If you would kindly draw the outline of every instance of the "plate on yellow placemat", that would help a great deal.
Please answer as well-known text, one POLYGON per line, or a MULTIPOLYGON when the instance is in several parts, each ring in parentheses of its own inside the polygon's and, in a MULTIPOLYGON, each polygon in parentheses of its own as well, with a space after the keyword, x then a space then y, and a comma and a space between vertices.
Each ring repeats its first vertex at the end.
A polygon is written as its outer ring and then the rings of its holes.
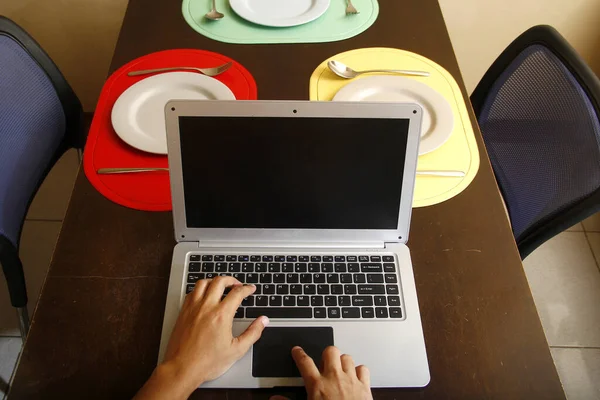
POLYGON ((331 101, 342 88, 351 82, 369 78, 374 75, 366 75, 350 80, 344 79, 337 76, 327 68, 327 61, 335 59, 357 70, 380 69, 393 69, 422 70, 430 72, 430 77, 411 77, 405 79, 413 79, 429 86, 443 96, 452 110, 454 125, 449 138, 439 148, 418 157, 418 170, 436 170, 461 171, 465 172, 465 177, 445 177, 417 176, 412 207, 421 207, 440 203, 459 194, 472 182, 479 168, 479 153, 466 105, 460 89, 452 76, 443 68, 429 59, 411 52, 389 48, 363 48, 338 54, 322 62, 315 70, 310 79, 310 100, 331 101))

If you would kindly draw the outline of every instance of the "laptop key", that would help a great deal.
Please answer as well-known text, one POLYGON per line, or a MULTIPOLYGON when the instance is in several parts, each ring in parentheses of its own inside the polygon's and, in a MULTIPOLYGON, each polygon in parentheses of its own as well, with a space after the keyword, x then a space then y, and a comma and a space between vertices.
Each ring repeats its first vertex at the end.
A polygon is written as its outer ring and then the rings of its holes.
POLYGON ((327 309, 328 311, 328 317, 331 318, 339 318, 341 317, 340 312, 340 308, 336 307, 332 307, 327 309))
POLYGON ((390 307, 389 309, 389 313, 391 318, 402 318, 402 313, 401 308, 395 307, 390 307))
POLYGON ((237 256, 233 255, 227 255, 226 257, 226 261, 237 261, 237 256))
POLYGON ((227 267, 228 267, 226 262, 217 262, 215 265, 215 272, 227 272, 227 267))
POLYGON ((298 296, 296 297, 297 305, 300 306, 308 306, 310 305, 310 301, 308 296, 298 296))
POLYGON ((286 261, 291 262, 296 262, 297 260, 297 256, 287 256, 286 259, 286 261))
POLYGON ((261 273, 260 276, 260 283, 272 283, 272 274, 266 273, 261 273))
POLYGON ((352 305, 355 306, 373 306, 373 300, 372 296, 353 296, 352 299, 352 305))
POLYGON ((346 261, 349 262, 356 262, 357 260, 357 256, 346 256, 346 261))
POLYGON ((262 285, 258 284, 255 284, 256 289, 254 293, 253 293, 254 295, 258 295, 262 294, 262 285))
POLYGON ((249 297, 244 298, 241 304, 242 306, 246 307, 250 306, 254 306, 254 300, 255 300, 253 296, 249 296, 249 297))
POLYGON ((281 273, 276 273, 274 274, 273 275, 273 282, 276 283, 284 283, 286 282, 286 278, 285 274, 281 273))
POLYGON ((337 306, 337 297, 335 296, 325 296, 325 305, 328 306, 337 306))
POLYGON ((310 262, 312 263, 308 263, 308 272, 315 273, 321 272, 320 271, 320 264, 318 263, 310 262))
POLYGON ((292 274, 288 274, 286 275, 287 283, 299 283, 299 274, 294 273, 292 274))
POLYGON ((390 306, 400 306, 400 300, 399 296, 388 296, 388 302, 390 306))
POLYGON ((224 272, 223 273, 219 273, 219 276, 232 276, 232 273, 228 273, 224 272))
POLYGON ((239 307, 236 311, 234 318, 244 318, 244 309, 241 307, 239 307))
POLYGON ((321 271, 324 272, 334 272, 334 268, 333 263, 324 263, 322 264, 321 265, 321 271))
POLYGON ((385 289, 384 285, 370 285, 366 284, 368 285, 358 285, 358 294, 385 294, 385 289))
POLYGON ((359 256, 358 258, 360 262, 367 262, 369 261, 369 257, 367 256, 359 256))
POLYGON ((394 262, 394 257, 392 256, 383 256, 383 261, 386 262, 394 262))
POLYGON ((305 284, 304 286, 303 284, 304 290, 304 294, 311 295, 317 294, 316 293, 316 285, 312 284, 305 284))
POLYGON ((324 302, 323 296, 311 296, 311 306, 316 307, 323 306, 324 302))
POLYGON ((233 276, 236 279, 240 282, 243 283, 245 283, 245 274, 241 273, 234 273, 233 276))
POLYGON ((348 295, 352 295, 357 294, 357 286, 353 284, 348 284, 344 285, 344 294, 348 295))
POLYGON ((346 272, 347 268, 345 263, 336 263, 335 262, 334 267, 335 272, 339 273, 346 272))
POLYGON ((333 256, 323 256, 323 262, 333 262, 333 256))
POLYGON ((370 283, 383 283, 384 281, 384 276, 380 274, 367 274, 367 282, 370 283))
POLYGON ((202 264, 202 271, 205 272, 214 272, 214 263, 212 262, 207 262, 202 264))
POLYGON ((190 283, 194 283, 198 281, 199 280, 204 279, 205 275, 204 273, 190 273, 189 275, 188 273, 187 282, 190 283))
POLYGON ((213 261, 213 256, 211 255, 203 255, 202 257, 202 261, 213 261))
POLYGON ((346 307, 342 308, 342 317, 345 318, 360 318, 360 309, 358 308, 353 308, 346 307))
POLYGON ((281 264, 279 263, 269 263, 268 266, 268 271, 272 273, 276 272, 280 272, 281 268, 281 264))
POLYGON ((361 310, 362 318, 374 318, 374 311, 372 307, 362 307, 361 310))
POLYGON ((314 311, 314 318, 326 318, 326 309, 324 308, 315 308, 314 311))
POLYGON ((239 255, 237 261, 241 262, 245 262, 249 261, 249 256, 247 255, 239 255))
POLYGON ((335 262, 344 262, 346 261, 346 257, 344 256, 335 256, 335 259, 334 257, 335 262))
POLYGON ((337 274, 329 273, 331 274, 327 274, 327 283, 339 283, 339 275, 337 274))
POLYGON ((250 257, 250 261, 253 262, 257 262, 261 261, 261 256, 259 255, 253 255, 250 257))
POLYGON ((262 293, 265 294, 275 294, 275 285, 271 284, 263 284, 262 287, 262 293))
POLYGON ((289 285, 285 284, 277 284, 276 286, 276 290, 277 294, 280 294, 285 295, 289 294, 289 285))
POLYGON ((312 279, 313 275, 308 273, 304 273, 300 274, 300 282, 303 283, 312 283, 312 279))
POLYGON ((329 286, 330 285, 322 284, 318 284, 317 287, 317 293, 320 294, 328 294, 330 293, 329 286))
POLYGON ((397 283, 397 276, 394 274, 386 274, 385 277, 385 282, 388 283, 397 283))
POLYGON ((352 274, 345 273, 340 275, 340 282, 343 283, 352 283, 352 274))
POLYGON ((280 296, 269 296, 269 305, 272 306, 281 306, 282 304, 282 297, 280 296))
POLYGON ((383 307, 376 307, 375 309, 375 313, 377 318, 388 318, 388 312, 387 308, 383 307))
POLYGON ((290 285, 290 294, 302 294, 302 285, 298 284, 294 284, 290 285))
POLYGON ((241 270, 241 264, 236 262, 237 263, 229 263, 229 272, 240 272, 241 270))
POLYGON ((259 275, 256 273, 249 273, 247 274, 246 275, 246 283, 258 283, 259 279, 259 275))
POLYGON ((361 263, 361 272, 366 273, 370 273, 383 272, 383 269, 381 263, 361 263))
POLYGON ((273 307, 251 307, 246 310, 246 318, 256 318, 263 315, 273 319, 295 319, 312 318, 313 310, 309 307, 281 307, 277 308, 273 307))
POLYGON ((307 264, 305 263, 296 263, 295 266, 295 272, 307 272, 307 264))
POLYGON ((212 272, 210 273, 206 273, 206 279, 214 279, 217 275, 217 273, 212 272))
POLYGON ((354 281, 354 283, 366 283, 366 278, 365 274, 355 274, 353 275, 354 281))
POLYGON ((255 296, 255 302, 256 306, 268 306, 268 296, 262 295, 258 295, 260 296, 255 296))
POLYGON ((399 293, 399 289, 397 285, 387 285, 386 288, 387 294, 394 295, 400 294, 399 293))
POLYGON ((299 256, 299 258, 298 258, 300 262, 307 262, 309 261, 309 257, 307 256, 299 256))
POLYGON ((295 306, 296 304, 296 297, 294 296, 284 296, 283 299, 283 305, 286 306, 295 306))
POLYGON ((267 267, 267 263, 262 262, 260 263, 256 263, 255 266, 255 272, 267 272, 268 268, 267 267))
POLYGON ((374 298, 376 307, 377 306, 385 306, 387 305, 386 300, 386 296, 375 296, 374 298))
POLYGON ((338 302, 340 306, 350 306, 351 304, 351 297, 349 296, 339 296, 338 298, 338 302))
POLYGON ((287 262, 282 264, 282 272, 294 272, 294 268, 293 263, 287 263, 287 262))
POLYGON ((198 262, 190 262, 188 266, 188 271, 191 272, 200 272, 200 263, 198 262))
POLYGON ((195 284, 187 284, 186 287, 186 294, 188 294, 192 292, 194 290, 195 284))
POLYGON ((200 261, 200 255, 196 255, 198 254, 194 255, 190 255, 189 260, 190 262, 199 261, 200 261))
POLYGON ((273 260, 273 256, 271 255, 266 255, 262 257, 262 261, 265 262, 272 262, 273 260))
POLYGON ((339 284, 333 284, 335 285, 331 285, 331 294, 338 295, 344 294, 343 289, 343 285, 339 284))
POLYGON ((396 267, 395 264, 391 263, 384 263, 383 265, 385 273, 386 272, 394 272, 396 271, 396 267))
POLYGON ((311 256, 310 259, 311 262, 321 262, 321 256, 311 256))
POLYGON ((371 256, 370 259, 371 262, 381 262, 381 256, 371 256))
POLYGON ((244 272, 254 272, 254 263, 250 262, 245 262, 243 263, 242 264, 241 271, 244 272))
POLYGON ((313 279, 314 283, 325 283, 326 281, 326 275, 321 273, 318 273, 313 275, 313 279))
POLYGON ((285 261, 285 256, 281 255, 276 255, 274 258, 275 261, 278 262, 285 262, 286 260, 285 261))
POLYGON ((358 263, 348 263, 347 267, 348 271, 349 272, 353 273, 360 272, 360 267, 358 263))

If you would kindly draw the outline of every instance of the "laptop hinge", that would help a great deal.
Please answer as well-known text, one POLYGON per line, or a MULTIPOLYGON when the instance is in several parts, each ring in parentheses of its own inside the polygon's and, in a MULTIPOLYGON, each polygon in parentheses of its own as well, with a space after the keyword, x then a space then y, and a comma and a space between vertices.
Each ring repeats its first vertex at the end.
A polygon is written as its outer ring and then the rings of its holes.
POLYGON ((253 242, 211 241, 201 241, 198 246, 203 248, 210 247, 253 248, 335 248, 344 249, 348 248, 373 249, 381 249, 385 248, 385 242, 379 241, 351 242, 325 242, 321 241, 317 242, 301 242, 283 241, 279 242, 275 241, 261 242, 253 242))

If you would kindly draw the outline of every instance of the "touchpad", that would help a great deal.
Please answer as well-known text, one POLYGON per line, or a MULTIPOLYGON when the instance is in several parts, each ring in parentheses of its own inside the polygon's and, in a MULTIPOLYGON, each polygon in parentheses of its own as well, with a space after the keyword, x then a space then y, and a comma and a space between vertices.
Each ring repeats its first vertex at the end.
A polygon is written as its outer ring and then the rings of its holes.
POLYGON ((274 327, 270 328, 265 328, 259 341, 254 344, 253 349, 252 372, 253 377, 300 377, 300 374, 291 355, 291 349, 295 346, 300 346, 315 362, 318 367, 320 365, 322 352, 327 346, 334 345, 333 336, 333 328, 329 327, 274 327))

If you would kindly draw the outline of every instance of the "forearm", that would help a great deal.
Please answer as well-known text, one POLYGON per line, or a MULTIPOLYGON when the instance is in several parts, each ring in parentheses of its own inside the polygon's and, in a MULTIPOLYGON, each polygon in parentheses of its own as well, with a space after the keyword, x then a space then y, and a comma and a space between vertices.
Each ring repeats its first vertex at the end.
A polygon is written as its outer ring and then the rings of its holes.
POLYGON ((186 379, 174 368, 165 364, 160 364, 154 371, 150 378, 135 396, 133 400, 161 400, 165 399, 174 400, 186 400, 198 386, 197 384, 190 384, 188 379, 186 379))

